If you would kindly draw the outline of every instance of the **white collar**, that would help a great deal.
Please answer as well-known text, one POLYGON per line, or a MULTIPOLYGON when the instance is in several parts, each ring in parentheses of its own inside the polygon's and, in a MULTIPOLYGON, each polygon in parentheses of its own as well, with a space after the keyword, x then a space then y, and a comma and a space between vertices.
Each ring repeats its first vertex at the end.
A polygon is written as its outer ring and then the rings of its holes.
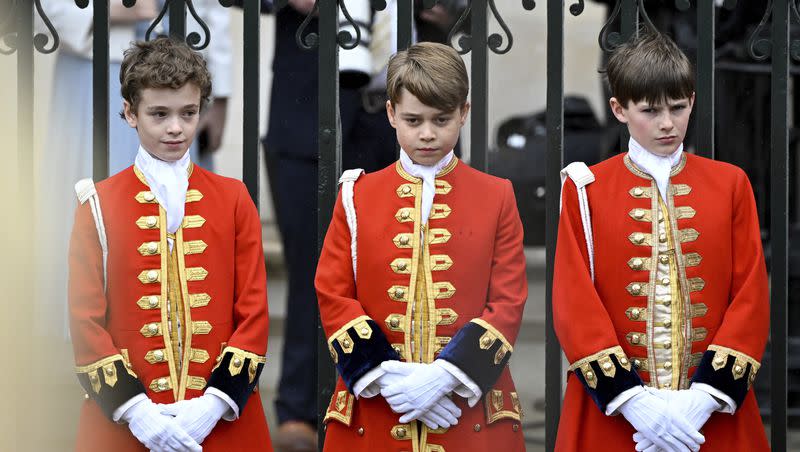
POLYGON ((684 146, 682 142, 677 150, 673 153, 667 156, 661 156, 653 153, 647 150, 632 137, 629 139, 629 150, 628 155, 635 165, 651 176, 656 182, 663 200, 667 201, 666 195, 669 184, 670 175, 673 167, 677 165, 682 159, 684 146))
POLYGON ((191 162, 188 150, 182 158, 174 162, 168 162, 157 159, 153 156, 140 145, 135 160, 135 165, 143 174, 150 188, 160 205, 167 211, 167 232, 174 233, 179 228, 184 216, 185 199, 188 186, 188 169, 191 162))

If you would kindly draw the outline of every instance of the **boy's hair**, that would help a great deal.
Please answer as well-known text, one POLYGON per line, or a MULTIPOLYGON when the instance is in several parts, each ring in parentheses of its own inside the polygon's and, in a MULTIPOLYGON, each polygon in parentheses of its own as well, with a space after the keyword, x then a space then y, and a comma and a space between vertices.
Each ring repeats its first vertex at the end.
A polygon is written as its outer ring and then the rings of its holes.
POLYGON ((188 83, 192 83, 200 89, 201 96, 200 103, 201 110, 207 103, 211 92, 211 77, 204 59, 200 54, 190 49, 185 43, 166 37, 160 37, 151 41, 138 41, 133 43, 131 47, 125 50, 120 72, 121 96, 130 104, 132 113, 137 113, 142 90, 148 88, 164 88, 179 89, 188 83))
POLYGON ((693 68, 687 57, 669 37, 655 31, 641 31, 639 36, 621 45, 615 49, 608 62, 606 72, 612 96, 616 98, 624 108, 628 107, 630 101, 636 103, 643 100, 651 104, 662 104, 671 99, 682 99, 691 97, 695 90, 695 81, 693 68))
POLYGON ((407 50, 397 52, 389 61, 387 72, 387 95, 394 106, 399 102, 403 87, 412 94, 424 104, 440 110, 449 112, 461 107, 466 103, 469 90, 469 80, 465 64, 456 50, 444 44, 425 42, 411 45, 407 50))

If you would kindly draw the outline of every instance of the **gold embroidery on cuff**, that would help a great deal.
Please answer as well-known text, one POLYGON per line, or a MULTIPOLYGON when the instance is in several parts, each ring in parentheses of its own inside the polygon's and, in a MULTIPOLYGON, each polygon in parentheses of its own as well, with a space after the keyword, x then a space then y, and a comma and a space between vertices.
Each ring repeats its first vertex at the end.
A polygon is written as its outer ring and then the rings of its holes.
POLYGON ((621 346, 616 346, 601 350, 598 352, 578 360, 573 363, 569 366, 568 371, 574 371, 577 369, 582 369, 585 367, 588 371, 590 368, 589 364, 594 361, 598 361, 602 358, 608 357, 612 354, 616 356, 620 366, 629 371, 631 368, 631 364, 621 346))
POLYGON ((513 352, 513 345, 507 340, 503 334, 492 325, 484 320, 479 318, 475 318, 470 321, 482 327, 493 334, 497 339, 501 340, 509 352, 513 352))
POLYGON ((737 380, 745 376, 747 364, 751 366, 750 376, 748 378, 748 390, 754 379, 756 374, 760 368, 760 362, 745 354, 730 348, 712 344, 708 348, 709 351, 715 351, 714 356, 712 359, 712 368, 717 371, 725 367, 729 356, 733 356, 735 360, 734 364, 731 370, 734 380, 737 380))
POLYGON ((332 334, 328 338, 328 342, 331 346, 334 340, 338 340, 339 337, 345 333, 352 327, 353 327, 357 324, 371 320, 370 316, 362 315, 351 320, 346 323, 332 334))
POLYGON ((330 419, 336 420, 348 426, 350 425, 352 413, 353 404, 355 397, 350 394, 346 391, 340 391, 332 396, 332 399, 323 422, 323 424, 327 423, 330 419))
POLYGON ((345 354, 349 354, 352 353, 354 344, 352 339, 347 332, 342 332, 336 339, 345 354))
POLYGON ((359 338, 367 340, 371 338, 372 333, 372 329, 365 320, 355 324, 353 328, 355 329, 356 333, 359 337, 359 338))

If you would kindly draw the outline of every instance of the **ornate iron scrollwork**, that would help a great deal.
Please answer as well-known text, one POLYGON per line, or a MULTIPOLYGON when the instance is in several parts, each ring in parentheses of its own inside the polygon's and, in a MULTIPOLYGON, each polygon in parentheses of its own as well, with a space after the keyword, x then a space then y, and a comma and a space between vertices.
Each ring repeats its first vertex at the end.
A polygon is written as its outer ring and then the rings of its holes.
POLYGON ((338 3, 342 13, 348 23, 355 31, 356 34, 355 39, 350 32, 346 30, 340 31, 337 35, 337 42, 342 49, 349 50, 356 48, 361 40, 361 32, 359 24, 352 18, 346 6, 346 1, 340 0, 338 3))
POLYGON ((205 36, 202 42, 199 46, 201 39, 200 35, 196 32, 189 33, 186 37, 186 42, 191 49, 198 51, 204 49, 208 46, 210 39, 210 31, 206 23, 200 18, 195 9, 192 0, 185 0, 188 9, 190 14, 201 28, 205 36))
POLYGON ((747 49, 750 56, 757 61, 764 61, 770 56, 772 47, 771 42, 767 39, 759 36, 767 23, 769 18, 772 14, 773 6, 772 0, 768 0, 765 12, 759 24, 748 39, 747 42, 747 49))
MULTIPOLYGON (((448 34, 447 42, 452 43, 454 37, 461 28, 471 12, 471 2, 469 2, 456 22, 453 26, 448 34)), ((458 40, 458 45, 460 49, 453 44, 453 47, 457 50, 459 54, 463 55, 467 53, 471 50, 471 36, 465 32, 458 40)))
POLYGON ((313 7, 298 28, 295 37, 296 42, 299 47, 305 50, 311 50, 318 47, 319 43, 319 36, 317 33, 311 32, 304 36, 304 33, 312 19, 315 17, 319 9, 319 0, 316 0, 313 7))
POLYGON ((493 33, 487 37, 487 44, 490 50, 499 55, 507 53, 513 45, 513 35, 498 11, 495 4, 495 0, 489 0, 488 5, 493 15, 502 29, 505 33, 508 39, 508 43, 505 48, 500 48, 503 43, 503 37, 497 33, 493 33))
POLYGON ((569 10, 572 15, 576 17, 580 15, 584 10, 585 7, 584 0, 577 0, 577 2, 570 5, 569 10))
POLYGON ((161 10, 158 15, 150 25, 146 31, 145 36, 145 40, 150 41, 152 33, 160 22, 161 22, 166 14, 167 10, 168 10, 172 0, 165 0, 164 4, 161 10))
MULTIPOLYGON (((58 34, 48 17, 41 6, 41 0, 34 0, 34 8, 52 37, 52 45, 48 48, 47 46, 50 41, 50 37, 43 33, 38 33, 33 36, 33 45, 36 50, 43 54, 48 54, 53 52, 58 48, 60 41, 58 34)), ((20 1, 11 1, 6 19, 0 25, 0 41, 5 47, 0 46, 0 54, 9 55, 13 54, 18 48, 18 35, 19 31, 6 31, 15 20, 20 1)))
MULTIPOLYGON (((488 0, 487 3, 492 14, 508 40, 507 46, 503 47, 504 37, 498 33, 493 33, 487 37, 487 46, 494 54, 505 54, 513 47, 513 36, 510 29, 500 14, 497 8, 494 0, 488 0)), ((472 2, 470 1, 448 34, 447 42, 453 43, 454 36, 462 29, 464 23, 471 13, 472 2)), ((462 55, 470 52, 472 48, 472 36, 464 30, 464 34, 458 39, 458 47, 452 46, 462 55)), ((536 7, 535 0, 523 0, 522 4, 525 9, 530 11, 536 7)), ((576 0, 582 4, 584 0, 576 0)))
POLYGON ((604 52, 611 52, 615 48, 620 45, 622 41, 620 33, 616 32, 609 32, 610 27, 621 14, 621 1, 617 0, 611 13, 601 29, 598 39, 599 45, 604 52))

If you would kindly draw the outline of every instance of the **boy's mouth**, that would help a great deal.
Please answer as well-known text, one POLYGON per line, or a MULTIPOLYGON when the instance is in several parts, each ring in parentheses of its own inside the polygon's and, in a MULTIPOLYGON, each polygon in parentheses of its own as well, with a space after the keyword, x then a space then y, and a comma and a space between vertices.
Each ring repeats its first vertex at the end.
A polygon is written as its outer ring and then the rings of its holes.
POLYGON ((425 152, 432 152, 438 150, 438 148, 419 148, 416 150, 420 151, 425 152))
POLYGON ((662 143, 670 143, 674 141, 678 137, 673 135, 673 136, 660 137, 656 139, 658 141, 662 143))

